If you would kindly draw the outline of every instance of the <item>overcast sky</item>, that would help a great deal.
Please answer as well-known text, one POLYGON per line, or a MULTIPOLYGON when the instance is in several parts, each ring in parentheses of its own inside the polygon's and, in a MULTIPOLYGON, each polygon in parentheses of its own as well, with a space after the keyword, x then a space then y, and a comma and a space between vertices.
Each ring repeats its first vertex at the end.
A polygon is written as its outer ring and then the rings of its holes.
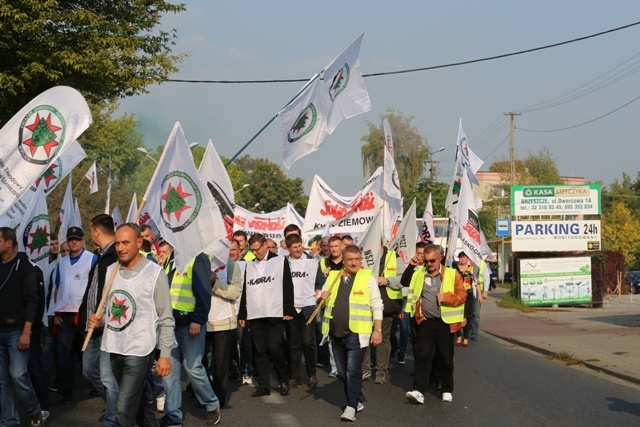
MULTIPOLYGON (((322 69, 361 33, 365 33, 359 57, 363 74, 432 66, 497 55, 560 42, 640 21, 640 2, 636 0, 508 1, 335 1, 315 2, 293 1, 236 1, 186 0, 186 12, 164 18, 163 28, 177 28, 178 37, 174 52, 189 54, 172 78, 207 80, 307 79, 322 69)), ((319 175, 338 193, 351 197, 364 182, 360 154, 360 137, 367 133, 367 121, 380 124, 379 116, 389 107, 408 115, 433 149, 447 148, 433 157, 440 161, 440 181, 450 182, 458 123, 461 117, 471 147, 485 162, 485 168, 499 157, 509 155, 509 121, 502 113, 524 111, 516 120, 517 129, 550 130, 577 125, 607 114, 640 96, 640 26, 560 47, 492 61, 437 70, 364 79, 372 102, 372 111, 342 122, 318 151, 296 162, 286 173, 290 177, 303 177, 308 192, 314 173, 319 175), (556 99, 568 93, 580 98, 536 111, 527 111, 532 106, 556 99)), ((297 93, 304 83, 248 84, 244 85, 169 83, 149 87, 151 93, 122 100, 120 112, 133 113, 140 122, 147 147, 163 146, 175 121, 180 121, 188 139, 205 145, 210 137, 221 155, 231 157, 297 93)), ((589 181, 612 182, 626 172, 635 179, 638 169, 638 140, 640 100, 586 126, 558 132, 536 133, 516 130, 516 157, 522 157, 547 145, 554 155, 562 175, 583 176, 589 181)), ((277 119, 243 152, 254 157, 266 157, 282 166, 282 143, 277 119)))

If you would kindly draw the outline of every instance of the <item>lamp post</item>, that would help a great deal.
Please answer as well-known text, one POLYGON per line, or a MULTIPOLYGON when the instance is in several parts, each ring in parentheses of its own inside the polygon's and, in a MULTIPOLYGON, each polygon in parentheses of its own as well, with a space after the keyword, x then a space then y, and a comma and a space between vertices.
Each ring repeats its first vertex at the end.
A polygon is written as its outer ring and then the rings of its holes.
POLYGON ((445 150, 445 147, 442 147, 437 150, 432 152, 430 158, 430 179, 434 179, 434 175, 435 176, 437 180, 437 171, 434 172, 435 163, 439 163, 438 161, 434 161, 433 159, 433 155, 437 153, 441 152, 445 150))
POLYGON ((235 191, 234 190, 234 194, 236 194, 248 187, 251 185, 248 183, 247 183, 245 184, 239 189, 235 191))

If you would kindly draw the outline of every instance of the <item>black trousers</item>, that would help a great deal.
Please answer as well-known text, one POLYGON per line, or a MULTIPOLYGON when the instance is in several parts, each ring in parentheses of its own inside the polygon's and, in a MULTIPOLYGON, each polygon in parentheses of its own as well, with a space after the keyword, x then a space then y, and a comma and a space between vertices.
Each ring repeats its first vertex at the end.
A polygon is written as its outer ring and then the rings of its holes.
POLYGON ((427 389, 431 372, 436 354, 439 360, 440 371, 438 377, 442 384, 442 392, 453 392, 454 342, 454 335, 450 331, 450 327, 440 318, 428 318, 417 324, 415 318, 411 318, 411 327, 414 337, 415 367, 413 389, 425 393, 427 389))
POLYGON ((302 380, 301 374, 302 354, 304 357, 307 377, 316 376, 316 350, 315 321, 308 325, 306 325, 307 320, 302 312, 296 314, 293 320, 286 323, 287 335, 289 343, 290 362, 289 367, 289 374, 292 379, 302 380))
POLYGON ((231 330, 211 332, 206 332, 205 341, 205 350, 203 358, 203 366, 205 366, 208 376, 211 382, 214 393, 218 397, 221 407, 225 406, 228 386, 231 354, 229 349, 231 344, 231 336, 236 333, 236 329, 231 330))
POLYGON ((280 318, 262 318, 249 321, 255 352, 254 356, 256 372, 255 376, 258 382, 257 389, 266 389, 270 388, 270 361, 273 362, 278 378, 278 383, 283 383, 288 382, 287 365, 284 350, 284 336, 285 328, 284 321, 280 318))

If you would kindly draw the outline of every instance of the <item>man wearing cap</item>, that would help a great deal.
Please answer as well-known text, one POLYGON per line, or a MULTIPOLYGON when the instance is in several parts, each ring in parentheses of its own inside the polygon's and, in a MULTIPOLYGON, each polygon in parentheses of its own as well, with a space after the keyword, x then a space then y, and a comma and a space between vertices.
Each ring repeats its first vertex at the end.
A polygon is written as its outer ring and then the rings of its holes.
POLYGON ((55 308, 54 324, 56 325, 56 359, 58 371, 58 396, 50 405, 63 405, 71 403, 72 397, 72 389, 75 359, 73 352, 73 342, 76 329, 77 316, 89 279, 89 273, 92 267, 98 260, 97 256, 85 250, 84 234, 81 227, 69 227, 66 236, 66 241, 69 247, 69 256, 63 257, 60 261, 55 280, 56 289, 54 294, 55 308))

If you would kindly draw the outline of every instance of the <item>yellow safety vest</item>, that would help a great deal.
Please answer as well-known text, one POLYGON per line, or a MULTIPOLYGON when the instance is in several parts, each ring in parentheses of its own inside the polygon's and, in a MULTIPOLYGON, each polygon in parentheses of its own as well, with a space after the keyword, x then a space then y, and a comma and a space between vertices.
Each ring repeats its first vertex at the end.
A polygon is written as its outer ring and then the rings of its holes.
MULTIPOLYGON (((416 309, 416 305, 421 299, 426 271, 426 267, 422 267, 415 270, 412 277, 410 285, 409 293, 407 297, 407 303, 405 308, 405 312, 409 313, 410 317, 413 317, 416 309)), ((450 324, 462 322, 464 315, 464 303, 458 306, 450 306, 440 305, 441 317, 445 323, 450 324)), ((444 279, 441 284, 440 293, 455 293, 455 280, 456 270, 446 266, 444 275, 444 279)))
POLYGON ((327 267, 327 259, 328 258, 324 257, 322 259, 321 257, 320 264, 321 269, 324 273, 324 271, 327 267))
POLYGON ((153 259, 157 261, 157 257, 156 254, 150 251, 148 252, 140 250, 139 251, 139 252, 143 257, 148 258, 148 255, 151 255, 153 259))
MULTIPOLYGON (((172 308, 178 311, 187 312, 194 312, 196 305, 196 299, 192 289, 193 277, 193 266, 195 262, 195 257, 187 266, 184 272, 180 274, 176 269, 173 276, 170 289, 172 308)), ((210 254, 206 255, 211 259, 210 254)))
MULTIPOLYGON (((388 278, 392 278, 397 276, 397 253, 394 251, 387 251, 385 258, 384 263, 383 277, 388 278)), ((387 286, 386 291, 389 298, 393 300, 396 299, 402 299, 402 290, 395 290, 387 286)))
POLYGON ((250 251, 250 250, 246 252, 242 259, 245 261, 251 261, 255 259, 255 256, 252 251, 250 251))
POLYGON ((481 291, 484 291, 484 287, 485 283, 484 275, 485 261, 481 260, 479 264, 478 282, 481 291))
MULTIPOLYGON (((373 314, 371 306, 371 297, 368 282, 374 273, 370 270, 361 270, 357 271, 349 299, 349 329, 354 333, 371 334, 373 330, 373 314)), ((328 297, 323 319, 321 331, 324 336, 328 333, 330 320, 333 318, 332 311, 334 306, 340 283, 336 283, 334 290, 328 297)), ((329 275, 327 279, 327 283, 331 284, 340 273, 340 270, 333 270, 329 275)))

